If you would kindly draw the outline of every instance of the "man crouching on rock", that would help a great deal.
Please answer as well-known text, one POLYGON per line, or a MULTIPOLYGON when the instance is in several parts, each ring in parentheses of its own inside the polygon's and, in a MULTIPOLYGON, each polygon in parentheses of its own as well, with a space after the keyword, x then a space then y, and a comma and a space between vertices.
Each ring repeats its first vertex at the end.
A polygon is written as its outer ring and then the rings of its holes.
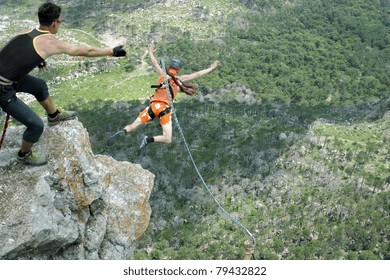
POLYGON ((44 129, 43 120, 24 103, 16 97, 16 92, 25 92, 34 95, 46 111, 49 125, 52 126, 57 124, 62 121, 70 120, 76 118, 77 113, 70 111, 59 111, 53 104, 49 95, 47 84, 44 80, 28 75, 34 68, 38 66, 40 70, 46 70, 45 59, 53 55, 62 54, 73 56, 98 57, 105 56, 116 56, 114 57, 126 56, 125 50, 120 46, 113 48, 103 48, 74 46, 66 42, 61 41, 53 35, 57 33, 62 21, 61 16, 61 8, 53 3, 44 3, 38 8, 39 28, 26 31, 17 35, 8 42, 0 52, 0 105, 4 112, 5 112, 27 127, 23 135, 22 144, 17 156, 17 160, 22 163, 32 165, 43 165, 47 163, 47 156, 38 154, 32 151, 33 144, 37 142, 42 134, 44 129))

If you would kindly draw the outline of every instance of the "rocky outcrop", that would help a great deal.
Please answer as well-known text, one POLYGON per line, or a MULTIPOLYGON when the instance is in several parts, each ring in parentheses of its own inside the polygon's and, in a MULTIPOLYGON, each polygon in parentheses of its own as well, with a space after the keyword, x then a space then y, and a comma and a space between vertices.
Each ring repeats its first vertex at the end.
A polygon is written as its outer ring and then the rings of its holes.
POLYGON ((148 226, 151 210, 148 200, 153 187, 154 175, 135 164, 115 161, 112 157, 92 154, 88 133, 79 121, 75 120, 62 123, 54 127, 45 126, 45 131, 39 143, 34 146, 35 151, 48 154, 49 164, 39 167, 30 167, 16 162, 15 155, 19 148, 24 126, 10 127, 0 153, 0 259, 127 259, 132 255, 136 242, 148 226))

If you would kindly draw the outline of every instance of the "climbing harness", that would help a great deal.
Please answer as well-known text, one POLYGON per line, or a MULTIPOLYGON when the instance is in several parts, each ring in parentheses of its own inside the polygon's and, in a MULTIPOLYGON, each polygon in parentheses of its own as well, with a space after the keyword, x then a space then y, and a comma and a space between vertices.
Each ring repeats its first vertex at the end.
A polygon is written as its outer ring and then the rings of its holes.
POLYGON ((5 120, 4 128, 3 129, 2 136, 0 142, 0 149, 1 149, 5 136, 8 126, 10 118, 10 116, 11 115, 7 114, 5 120))
MULTIPOLYGON (((152 85, 151 88, 154 88, 161 89, 165 86, 164 83, 159 84, 161 85, 152 85)), ((171 98, 174 99, 174 93, 170 83, 169 84, 169 91, 171 95, 171 98)))
MULTIPOLYGON (((172 113, 177 124, 178 129, 187 151, 197 174, 203 185, 220 209, 225 215, 227 217, 236 224, 243 229, 245 233, 249 236, 250 240, 247 241, 252 244, 251 248, 253 248, 252 253, 252 258, 254 258, 253 251, 256 243, 253 235, 247 228, 228 212, 224 208, 217 199, 204 180, 197 166, 190 150, 182 129, 178 120, 171 96, 169 90, 168 92, 169 86, 169 81, 167 75, 169 75, 180 88, 183 91, 179 84, 180 84, 174 76, 169 71, 165 66, 164 60, 160 60, 160 64, 165 71, 164 82, 166 86, 168 98, 170 102, 172 110, 172 113)), ((196 87, 193 86, 183 85, 188 88, 186 90, 190 93, 184 92, 190 95, 196 92, 196 87)))
MULTIPOLYGON (((158 116, 158 118, 160 118, 167 114, 171 112, 171 107, 167 107, 167 108, 160 112, 158 116)), ((153 111, 151 107, 152 106, 149 106, 148 111, 148 113, 151 119, 154 119, 156 116, 153 111)))
MULTIPOLYGON (((187 84, 181 81, 171 72, 170 72, 168 68, 166 68, 165 71, 165 73, 169 75, 171 78, 171 79, 168 79, 168 85, 170 94, 172 99, 174 98, 174 95, 172 87, 170 81, 172 79, 174 82, 180 89, 180 90, 188 95, 192 95, 197 92, 197 88, 196 86, 187 84)), ((162 83, 158 85, 152 85, 151 88, 153 88, 162 89, 165 85, 166 87, 165 83, 162 83)))

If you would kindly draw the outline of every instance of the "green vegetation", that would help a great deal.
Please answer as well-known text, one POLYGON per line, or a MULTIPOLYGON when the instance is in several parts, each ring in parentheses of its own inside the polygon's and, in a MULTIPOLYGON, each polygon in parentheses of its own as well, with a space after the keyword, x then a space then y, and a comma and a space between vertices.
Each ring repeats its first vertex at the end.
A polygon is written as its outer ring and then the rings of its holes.
MULTIPOLYGON (((256 259, 389 259, 390 152, 389 143, 390 78, 389 74, 390 56, 389 7, 387 1, 355 0, 282 1, 278 0, 207 1, 172 1, 170 5, 159 1, 124 1, 108 0, 95 2, 80 0, 69 5, 63 0, 66 21, 61 37, 85 44, 104 45, 96 34, 108 33, 125 39, 129 55, 128 59, 71 59, 71 63, 63 63, 64 58, 49 59, 50 71, 40 76, 49 81, 54 101, 61 107, 78 110, 80 119, 89 131, 94 151, 139 164, 156 174, 155 186, 150 201, 153 212, 150 225, 140 242, 133 259, 241 259, 244 252, 245 233, 223 215, 198 180, 175 126, 173 143, 169 145, 151 145, 140 155, 137 150, 140 134, 158 134, 161 130, 156 121, 146 126, 113 147, 107 148, 104 144, 108 137, 134 119, 145 106, 144 99, 152 94, 150 86, 157 79, 144 52, 149 41, 156 40, 157 56, 166 60, 177 57, 184 63, 184 74, 201 69, 218 59, 223 63, 216 71, 195 81, 200 93, 194 97, 180 97, 175 107, 194 158, 205 180, 224 207, 253 232, 257 243, 255 254, 256 259)), ((17 1, 26 7, 34 1, 17 1)), ((32 104, 37 111, 44 114, 37 104, 32 104)))

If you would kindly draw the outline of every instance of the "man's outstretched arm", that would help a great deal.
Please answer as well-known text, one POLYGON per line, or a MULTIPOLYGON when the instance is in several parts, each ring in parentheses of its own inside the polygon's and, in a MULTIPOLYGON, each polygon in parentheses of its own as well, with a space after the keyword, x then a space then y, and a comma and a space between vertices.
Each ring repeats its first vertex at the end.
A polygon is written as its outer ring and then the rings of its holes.
POLYGON ((36 39, 35 45, 41 56, 45 59, 53 55, 60 54, 66 54, 72 56, 98 57, 105 56, 125 56, 127 51, 124 51, 122 45, 114 48, 103 48, 84 46, 76 46, 66 42, 59 40, 53 36, 44 36, 36 39))

